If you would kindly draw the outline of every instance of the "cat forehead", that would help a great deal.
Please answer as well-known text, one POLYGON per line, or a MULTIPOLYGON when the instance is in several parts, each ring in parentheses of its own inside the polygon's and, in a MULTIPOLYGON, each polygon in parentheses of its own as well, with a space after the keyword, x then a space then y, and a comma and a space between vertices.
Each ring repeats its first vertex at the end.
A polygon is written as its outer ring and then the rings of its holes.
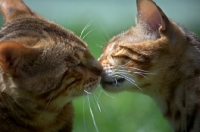
POLYGON ((11 22, 5 24, 0 33, 0 37, 2 41, 5 40, 12 40, 17 38, 20 40, 18 41, 23 40, 23 43, 20 44, 26 43, 28 43, 24 45, 30 46, 34 46, 35 45, 42 40, 46 40, 45 39, 53 41, 52 40, 59 42, 62 41, 66 43, 67 44, 75 45, 77 44, 81 47, 87 48, 87 44, 84 42, 72 32, 67 30, 64 28, 52 22, 46 20, 34 18, 21 18, 23 19, 18 19, 11 22))
MULTIPOLYGON (((0 36, 1 40, 16 40, 16 38, 24 38, 26 37, 30 40, 34 39, 39 41, 43 38, 47 36, 49 36, 53 38, 57 37, 58 38, 62 38, 71 42, 78 43, 82 46, 86 47, 86 43, 84 43, 81 39, 71 32, 52 22, 47 20, 38 14, 34 12, 21 0, 2 0, 0 3, 0 11, 4 19, 5 24, 4 25, 1 31, 0 36)), ((29 44, 32 45, 34 44, 29 44)))
MULTIPOLYGON (((137 26, 132 27, 128 30, 119 34, 119 35, 113 37, 107 44, 108 45, 115 45, 119 46, 121 44, 128 44, 128 43, 132 44, 141 42, 149 40, 155 40, 159 38, 159 37, 157 33, 153 33, 147 30, 143 30, 142 28, 137 25, 137 26)), ((111 46, 114 47, 116 46, 111 46)))

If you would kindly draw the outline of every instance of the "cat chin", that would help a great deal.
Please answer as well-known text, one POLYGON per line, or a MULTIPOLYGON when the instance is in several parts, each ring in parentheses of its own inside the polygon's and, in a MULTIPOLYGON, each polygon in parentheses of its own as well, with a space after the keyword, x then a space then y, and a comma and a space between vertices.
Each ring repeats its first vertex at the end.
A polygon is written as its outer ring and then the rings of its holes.
POLYGON ((98 78, 91 79, 89 79, 94 81, 90 81, 90 82, 83 85, 83 90, 86 95, 91 94, 92 94, 94 90, 98 87, 100 83, 101 77, 96 77, 98 78))

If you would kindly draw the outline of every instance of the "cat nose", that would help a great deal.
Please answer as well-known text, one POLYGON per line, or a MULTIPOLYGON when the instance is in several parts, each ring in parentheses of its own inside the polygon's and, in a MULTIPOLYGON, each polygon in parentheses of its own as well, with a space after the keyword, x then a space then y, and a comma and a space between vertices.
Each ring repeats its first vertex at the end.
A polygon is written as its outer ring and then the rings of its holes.
POLYGON ((84 63, 86 63, 84 65, 92 72, 96 75, 99 76, 101 75, 103 71, 103 67, 101 65, 96 59, 92 58, 88 59, 85 59, 84 63))
POLYGON ((88 52, 87 51, 84 55, 83 59, 81 60, 82 64, 88 68, 91 72, 94 72, 92 73, 98 76, 100 76, 102 74, 103 70, 103 68, 101 64, 88 52))
POLYGON ((103 71, 103 67, 101 65, 97 60, 92 57, 93 58, 86 58, 82 59, 82 63, 84 66, 85 67, 96 75, 99 76, 101 75, 103 71))
POLYGON ((98 76, 100 76, 101 75, 103 71, 103 67, 101 65, 97 60, 93 59, 94 60, 88 60, 88 63, 87 63, 90 70, 91 71, 98 76))

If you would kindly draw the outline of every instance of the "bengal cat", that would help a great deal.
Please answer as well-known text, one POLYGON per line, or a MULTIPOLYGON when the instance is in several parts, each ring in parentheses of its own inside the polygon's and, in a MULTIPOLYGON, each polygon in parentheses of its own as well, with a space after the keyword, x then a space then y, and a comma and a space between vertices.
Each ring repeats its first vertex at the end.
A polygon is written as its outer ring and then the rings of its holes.
POLYGON ((0 0, 0 10, 5 22, 0 32, 0 112, 0 131, 3 132, 72 132, 73 116, 73 109, 71 100, 78 96, 83 95, 94 90, 95 87, 99 84, 101 77, 102 67, 97 60, 96 61, 89 51, 86 44, 78 37, 73 33, 52 22, 45 19, 30 9, 20 0, 0 0))
POLYGON ((113 92, 128 91, 136 91, 148 95, 154 99, 160 108, 164 116, 176 132, 200 132, 200 39, 193 33, 169 19, 157 5, 151 0, 137 0, 137 8, 138 12, 137 17, 137 22, 136 26, 132 27, 128 30, 112 38, 105 46, 102 54, 99 59, 99 61, 102 65, 104 70, 102 77, 101 85, 105 90, 113 92))

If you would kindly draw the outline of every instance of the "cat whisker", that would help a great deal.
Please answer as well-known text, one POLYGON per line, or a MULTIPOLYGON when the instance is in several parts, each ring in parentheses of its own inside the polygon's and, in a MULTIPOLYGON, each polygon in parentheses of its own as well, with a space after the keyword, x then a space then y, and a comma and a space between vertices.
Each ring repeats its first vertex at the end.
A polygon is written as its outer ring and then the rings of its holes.
MULTIPOLYGON (((95 111, 93 111, 99 109, 98 110, 98 112, 102 112, 104 116, 105 115, 112 124, 112 120, 111 120, 109 115, 108 114, 108 113, 101 103, 99 99, 101 98, 97 97, 95 92, 91 95, 93 96, 89 95, 88 94, 89 97, 88 104, 89 104, 89 108, 91 108, 90 110, 90 113, 92 111, 97 112, 95 111), (95 108, 96 109, 92 110, 93 104, 95 107, 95 108), (89 102, 91 102, 92 101, 92 104, 91 104, 90 105, 89 102), (90 106, 92 105, 92 106, 92 107, 90 106), (91 98, 92 96, 92 99, 91 98)), ((97 126, 97 123, 95 122, 99 121, 99 119, 102 117, 98 117, 98 120, 96 119, 95 121, 93 117, 93 120, 94 124, 96 124, 96 126, 97 126)), ((95 131, 99 132, 100 131, 98 127, 97 127, 94 128, 97 130, 95 131)), ((103 92, 101 89, 101 94, 103 92)))
POLYGON ((139 90, 142 90, 142 88, 140 88, 137 84, 133 83, 131 84, 135 85, 139 90))
POLYGON ((131 78, 125 75, 121 74, 114 75, 117 77, 121 77, 125 79, 131 83, 131 84, 135 85, 138 89, 143 90, 134 82, 136 81, 131 78))
POLYGON ((133 84, 135 84, 135 81, 129 77, 125 76, 127 75, 118 74, 114 76, 117 77, 123 78, 132 83, 133 84))
POLYGON ((125 63, 127 64, 121 65, 120 65, 118 69, 127 69, 125 70, 130 69, 135 70, 146 73, 149 73, 149 71, 144 70, 134 67, 125 66, 130 62, 125 63))
POLYGON ((147 79, 150 79, 143 74, 144 73, 139 72, 134 72, 134 73, 142 76, 147 79))
POLYGON ((89 96, 87 96, 89 108, 90 112, 94 125, 97 132, 99 132, 95 119, 91 106, 89 96))
MULTIPOLYGON (((105 115, 109 121, 109 124, 110 122, 113 126, 113 122, 110 117, 110 116, 104 107, 102 103, 101 105, 99 98, 94 94, 93 93, 94 97, 95 98, 97 98, 94 100, 98 101, 101 108, 101 110, 104 116, 105 115)), ((109 95, 107 96, 110 97, 115 98, 109 95)), ((102 91, 102 90, 101 89, 101 91, 102 91)), ((104 91, 103 90, 103 92, 104 92, 104 91)))
MULTIPOLYGON (((86 126, 85 113, 84 115, 85 111, 85 101, 84 98, 82 104, 83 102, 83 119, 85 131, 86 132, 86 126)), ((88 95, 87 94, 87 96, 88 96, 88 95)))
MULTIPOLYGON (((118 71, 116 72, 115 73, 115 74, 119 74, 123 76, 123 75, 126 76, 133 76, 129 73, 131 72, 126 71, 120 72, 122 71, 118 71)), ((134 80, 134 82, 135 82, 135 81, 134 80)))
POLYGON ((99 99, 102 95, 103 92, 105 92, 101 89, 98 95, 98 97, 99 99))
POLYGON ((126 70, 118 69, 120 70, 116 69, 118 73, 119 72, 130 73, 131 73, 131 71, 124 69, 126 70))
POLYGON ((131 63, 131 61, 128 62, 122 65, 119 66, 121 67, 127 67, 127 64, 131 63))
MULTIPOLYGON (((145 74, 149 74, 150 72, 145 70, 140 69, 135 67, 131 68, 138 71, 139 71, 145 74)), ((154 74, 154 73, 150 73, 152 74, 154 74)))
POLYGON ((101 106, 104 111, 105 111, 104 107, 102 105, 96 95, 94 93, 94 98, 98 104, 101 109, 101 106))
POLYGON ((87 94, 90 95, 92 94, 92 93, 86 90, 83 91, 87 94))
POLYGON ((83 29, 81 32, 80 37, 82 40, 82 36, 85 31, 89 28, 94 20, 91 20, 83 29))
POLYGON ((144 75, 145 74, 157 74, 155 73, 154 73, 140 69, 139 68, 131 67, 120 66, 121 69, 126 69, 124 70, 117 70, 120 71, 131 72, 129 73, 133 72, 134 69, 134 73, 137 73, 135 74, 139 73, 144 75), (132 70, 129 70, 130 69, 132 70), (135 72, 135 70, 136 70, 136 71, 135 72))
POLYGON ((99 26, 103 29, 105 36, 106 34, 106 38, 105 41, 107 42, 108 41, 110 37, 107 32, 105 28, 105 26, 99 26))
MULTIPOLYGON (((130 82, 131 84, 135 85, 138 89, 143 90, 136 84, 135 80, 134 80, 130 77, 128 76, 132 76, 131 72, 133 71, 127 70, 126 71, 127 67, 123 66, 119 66, 121 67, 120 69, 116 69, 112 67, 106 67, 106 70, 113 70, 113 72, 109 73, 109 76, 116 77, 118 77, 123 78, 130 82)), ((144 75, 142 74, 151 74, 147 72, 147 71, 132 67, 134 68, 131 69, 135 69, 143 72, 133 72, 140 75, 146 78, 148 78, 144 75)), ((115 82, 116 86, 117 84, 118 83, 116 78, 115 79, 116 84, 115 82)))
POLYGON ((121 77, 131 81, 131 82, 136 83, 134 82, 136 81, 131 78, 127 76, 133 76, 129 73, 125 72, 115 72, 115 74, 120 76, 121 77))
POLYGON ((88 33, 89 35, 92 31, 96 30, 96 28, 89 31, 89 32, 85 34, 82 38, 84 41, 84 38, 88 36, 88 33))
MULTIPOLYGON (((154 74, 154 73, 140 72, 134 72, 134 73, 142 76, 147 79, 150 79, 144 75, 147 74, 154 74)), ((118 71, 114 73, 123 72, 121 73, 131 75, 130 73, 133 71, 125 70, 120 70, 122 69, 118 70, 118 71)), ((144 70, 139 70, 142 71, 144 70)))
POLYGON ((96 102, 98 108, 101 113, 101 109, 98 98, 94 95, 96 94, 93 94, 93 97, 96 102))
MULTIPOLYGON (((92 97, 92 101, 91 98, 90 99, 95 107, 95 108, 97 108, 99 112, 102 112, 100 104, 97 98, 95 98, 95 94, 94 92, 92 96, 89 96, 92 97), (97 106, 98 107, 96 107, 96 106, 97 106)), ((95 110, 96 110, 97 109, 95 109, 95 110)))
POLYGON ((107 96, 111 98, 116 98, 106 93, 105 91, 101 90, 101 92, 102 92, 107 96))
POLYGON ((103 45, 97 44, 95 45, 99 48, 103 48, 103 45))
POLYGON ((138 72, 133 72, 136 73, 140 73, 146 75, 152 75, 157 73, 150 73, 138 72))
MULTIPOLYGON (((99 105, 100 109, 101 108, 103 109, 99 112, 103 111, 101 112, 105 112, 105 113, 109 119, 111 121, 105 109, 101 103, 100 102, 96 95, 94 93, 94 98, 99 105)), ((114 97, 113 96, 113 98, 114 98, 114 97)))
POLYGON ((115 79, 115 87, 116 87, 118 82, 116 78, 115 79))

